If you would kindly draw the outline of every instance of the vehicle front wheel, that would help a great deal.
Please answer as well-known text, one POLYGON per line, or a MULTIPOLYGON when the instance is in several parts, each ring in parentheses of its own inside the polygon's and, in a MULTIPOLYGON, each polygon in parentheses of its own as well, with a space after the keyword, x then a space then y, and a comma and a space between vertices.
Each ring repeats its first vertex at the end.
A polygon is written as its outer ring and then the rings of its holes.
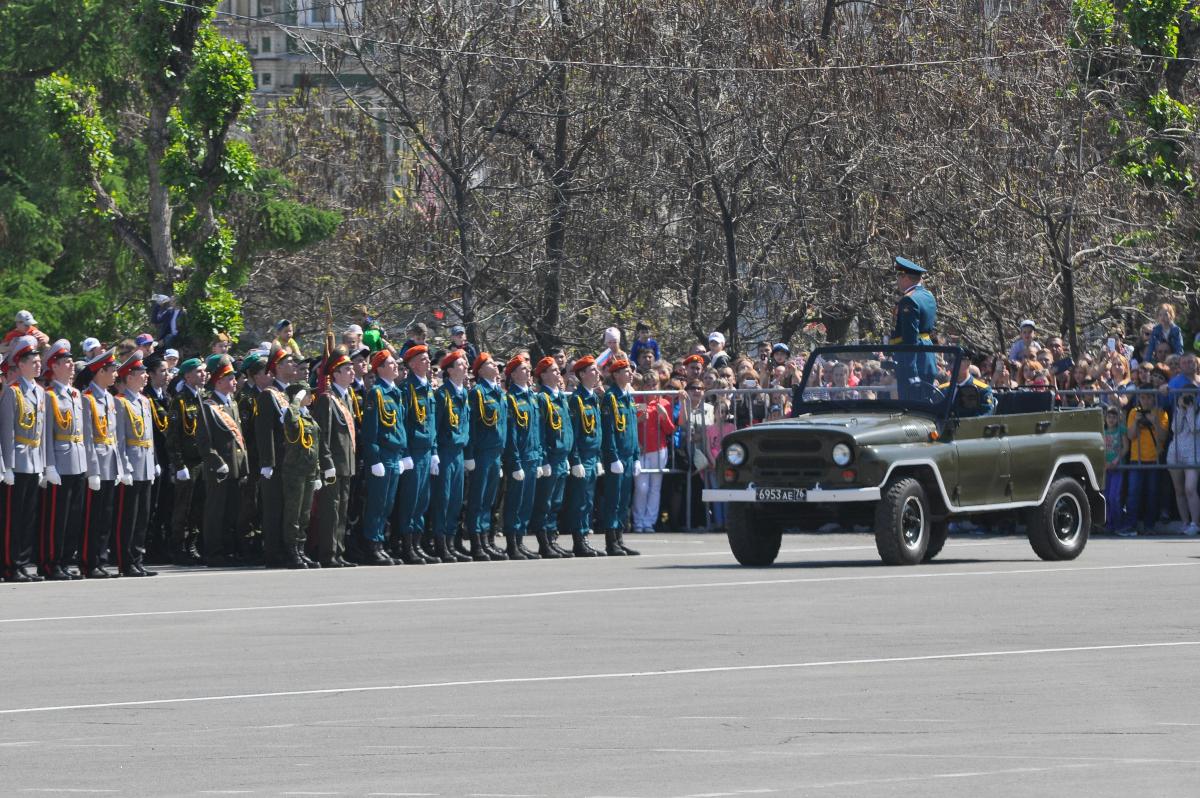
POLYGON ((1090 505, 1086 491, 1077 479, 1063 476, 1052 483, 1042 504, 1030 511, 1027 521, 1027 533, 1032 548, 1041 559, 1054 561, 1075 559, 1083 550, 1087 542, 1092 521, 1090 505))
POLYGON ((900 478, 889 484, 885 489, 875 514, 875 536, 877 549, 883 562, 890 565, 911 565, 921 563, 929 546, 931 525, 929 505, 925 491, 919 481, 913 478, 900 478))
POLYGON ((932 560, 940 553, 943 548, 948 536, 948 532, 949 522, 945 520, 935 521, 930 523, 930 538, 923 559, 924 563, 932 560))
POLYGON ((727 537, 733 554, 739 563, 746 566, 770 566, 775 560, 781 545, 782 527, 777 523, 757 519, 752 506, 744 503, 730 503, 727 507, 726 521, 727 537))

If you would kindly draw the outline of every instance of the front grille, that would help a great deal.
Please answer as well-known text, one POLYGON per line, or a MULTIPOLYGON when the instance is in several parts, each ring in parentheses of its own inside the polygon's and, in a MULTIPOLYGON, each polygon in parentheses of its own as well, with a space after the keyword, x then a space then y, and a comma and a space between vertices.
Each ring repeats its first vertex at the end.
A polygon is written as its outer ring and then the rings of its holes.
POLYGON ((753 464, 754 479, 757 485, 807 487, 812 485, 824 475, 829 465, 821 458, 812 457, 778 456, 763 456, 756 459, 753 464))
POLYGON ((765 452, 804 453, 819 452, 822 447, 822 441, 818 438, 809 436, 801 437, 786 437, 770 438, 758 442, 760 450, 765 452))

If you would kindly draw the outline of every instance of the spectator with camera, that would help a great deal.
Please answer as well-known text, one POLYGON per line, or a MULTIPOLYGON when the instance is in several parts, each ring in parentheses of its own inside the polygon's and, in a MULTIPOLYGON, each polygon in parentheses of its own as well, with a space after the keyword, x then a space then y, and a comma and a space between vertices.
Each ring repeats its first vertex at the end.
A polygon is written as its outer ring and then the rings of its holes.
POLYGON ((1117 531, 1119 535, 1130 537, 1149 532, 1158 518, 1159 504, 1159 473, 1157 469, 1146 467, 1157 465, 1169 431, 1168 413, 1158 407, 1155 394, 1150 390, 1154 387, 1148 382, 1139 383, 1139 389, 1151 392, 1139 393, 1134 407, 1129 410, 1126 420, 1126 450, 1128 463, 1136 467, 1130 470, 1127 479, 1126 517, 1124 526, 1117 531))

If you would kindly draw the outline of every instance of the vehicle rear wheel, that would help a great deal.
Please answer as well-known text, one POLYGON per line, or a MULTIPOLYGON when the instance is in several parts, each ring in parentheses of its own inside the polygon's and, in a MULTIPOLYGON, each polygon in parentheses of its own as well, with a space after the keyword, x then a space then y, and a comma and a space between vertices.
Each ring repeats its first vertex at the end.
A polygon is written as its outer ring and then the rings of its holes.
POLYGON ((931 522, 929 540, 923 559, 924 563, 932 560, 940 553, 943 548, 948 536, 948 532, 949 522, 945 520, 931 522))
POLYGON ((901 478, 887 485, 875 513, 875 534, 877 549, 883 562, 890 565, 911 565, 921 563, 929 547, 931 522, 928 501, 921 483, 913 478, 901 478))
POLYGON ((730 503, 727 507, 726 521, 727 537, 733 554, 739 563, 746 566, 769 566, 775 561, 781 544, 782 528, 778 523, 757 519, 752 506, 745 503, 730 503))
POLYGON ((1027 521, 1027 533, 1032 548, 1041 559, 1054 561, 1075 559, 1083 550, 1087 542, 1092 522, 1090 506, 1086 491, 1076 478, 1064 477, 1053 481, 1042 504, 1030 511, 1027 521))

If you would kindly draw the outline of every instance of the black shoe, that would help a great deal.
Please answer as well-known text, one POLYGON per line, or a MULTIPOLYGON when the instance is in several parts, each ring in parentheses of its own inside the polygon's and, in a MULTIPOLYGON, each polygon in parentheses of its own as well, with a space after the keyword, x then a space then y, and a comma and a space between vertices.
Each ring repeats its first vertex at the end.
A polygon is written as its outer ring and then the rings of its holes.
POLYGON ((6 581, 16 583, 28 583, 34 581, 31 577, 18 568, 10 572, 5 576, 6 581))
POLYGON ((505 533, 506 543, 506 547, 505 552, 509 560, 525 560, 530 559, 520 549, 516 535, 513 533, 505 533))
POLYGON ((357 567, 356 563, 350 561, 339 555, 334 559, 339 563, 340 567, 347 568, 357 567))
POLYGON ((616 530, 607 530, 605 533, 605 553, 609 556, 625 556, 626 552, 617 545, 617 534, 616 530))
POLYGON ((290 557, 286 557, 282 562, 282 567, 291 570, 302 570, 308 567, 298 554, 293 553, 290 557))
POLYGON ((50 569, 45 578, 50 581, 69 581, 72 577, 67 571, 60 566, 56 565, 50 569))
POLYGON ((71 581, 81 580, 85 577, 76 566, 69 566, 63 570, 71 581))
POLYGON ((640 552, 630 548, 625 544, 624 537, 624 528, 616 530, 616 546, 623 551, 626 556, 639 556, 640 552))
POLYGON ((538 544, 538 553, 539 557, 547 559, 558 559, 562 557, 553 547, 550 543, 546 532, 539 532, 534 534, 538 544))
POLYGON ((467 558, 468 559, 463 561, 469 561, 471 558, 471 553, 466 544, 464 534, 458 533, 453 538, 452 551, 456 554, 467 558))
POLYGON ((140 576, 149 577, 157 576, 159 572, 147 570, 142 563, 137 563, 134 567, 140 572, 140 576))
POLYGON ((129 577, 141 577, 149 575, 148 573, 138 569, 134 566, 128 566, 120 571, 122 576, 129 577))
POLYGON ((446 548, 447 552, 455 561, 460 563, 471 562, 472 559, 469 552, 463 547, 456 537, 448 537, 446 540, 446 548))
POLYGON ((490 562, 492 559, 483 546, 481 536, 477 534, 469 534, 470 542, 470 554, 472 561, 479 562, 490 562))
POLYGON ((87 574, 87 578, 92 579, 103 579, 114 578, 115 574, 114 574, 103 567, 98 565, 88 570, 87 574))
POLYGON ((591 547, 588 541, 587 535, 580 533, 574 533, 573 538, 574 542, 573 551, 574 556, 591 558, 596 557, 605 556, 604 553, 596 550, 591 547))
POLYGON ((559 545, 557 541, 558 536, 558 532, 548 532, 547 535, 549 545, 551 549, 558 553, 561 558, 570 558, 575 557, 573 553, 559 545))
POLYGON ((370 544, 370 550, 360 563, 368 566, 390 566, 395 564, 393 560, 383 551, 383 544, 380 542, 376 543, 374 542, 370 544))

